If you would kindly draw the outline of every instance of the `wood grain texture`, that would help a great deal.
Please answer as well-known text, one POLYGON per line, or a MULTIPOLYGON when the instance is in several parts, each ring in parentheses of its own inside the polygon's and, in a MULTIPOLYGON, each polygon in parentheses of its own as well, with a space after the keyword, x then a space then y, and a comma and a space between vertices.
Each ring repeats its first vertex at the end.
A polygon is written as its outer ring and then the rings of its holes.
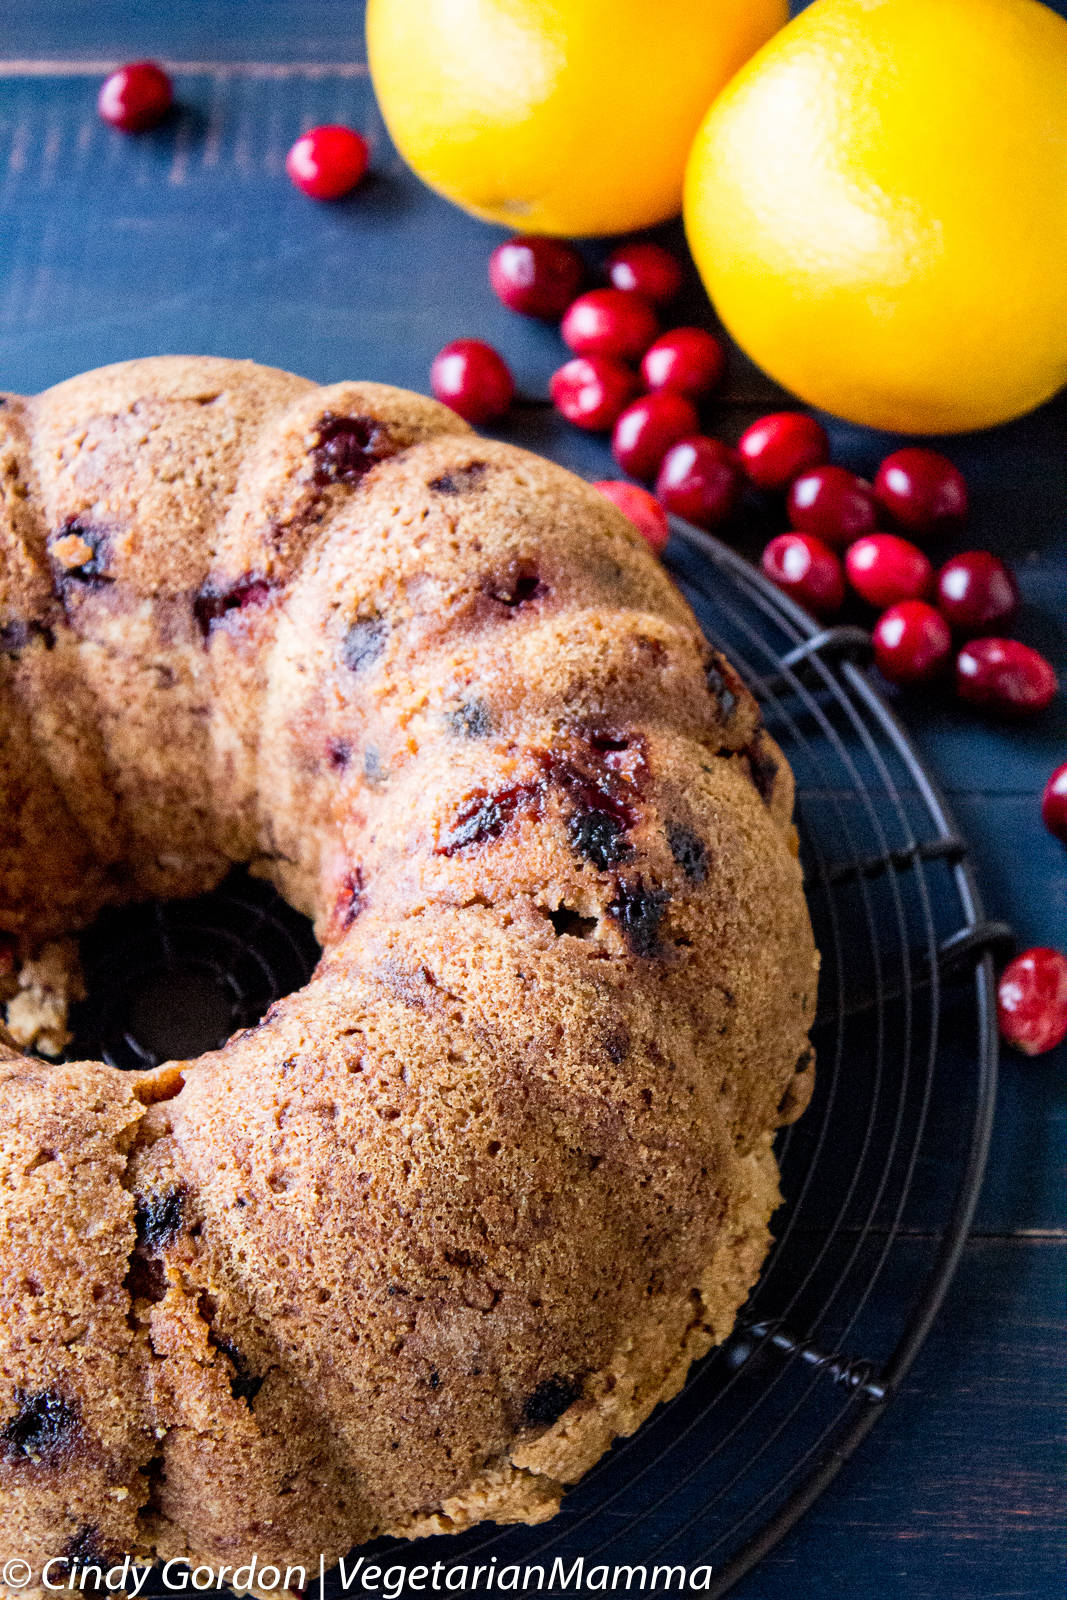
MULTIPOLYGON (((412 179, 388 143, 363 66, 361 7, 346 0, 193 0, 177 7, 136 0, 6 0, 0 20, 0 387, 29 392, 99 363, 172 350, 247 356, 327 381, 352 374, 424 389, 432 355, 449 338, 472 334, 493 340, 512 362, 524 397, 501 436, 549 454, 590 478, 615 475, 605 443, 565 427, 544 404, 548 375, 564 356, 556 331, 509 316, 488 290, 484 260, 500 235, 456 211, 412 179), (371 137, 374 175, 351 201, 318 207, 294 191, 283 176, 286 148, 310 123, 351 120, 371 137), (176 62, 181 111, 162 129, 132 141, 99 124, 93 108, 100 64, 147 55, 176 62)), ((816 1510, 736 1591, 747 1600, 846 1599, 877 1593, 884 1600, 1061 1600, 1067 1563, 1061 1439, 1067 1367, 1063 1330, 1067 1263, 1067 1047, 1041 1062, 1005 1059, 992 1158, 974 1237, 948 1305, 902 1396, 816 1510)), ((985 726, 937 693, 899 695, 897 705, 971 841, 989 913, 1013 921, 1022 943, 1067 941, 1067 851, 1043 832, 1035 798, 1049 771, 1067 756, 1067 696, 1033 727, 985 726)), ((974 516, 956 548, 986 543, 1017 562, 1027 604, 1020 632, 1052 656, 1067 683, 1067 404, 1061 396, 1030 419, 947 446, 971 482, 974 516)), ((783 396, 735 352, 726 389, 708 419, 727 439, 783 396)), ((830 422, 836 457, 869 474, 894 440, 830 422)), ((749 508, 730 533, 751 554, 775 527, 749 508)), ((695 281, 680 303, 678 321, 714 322, 695 281)), ((916 1235, 911 1247, 917 1273, 931 1247, 916 1235)), ((677 225, 658 235, 679 246, 677 225)))

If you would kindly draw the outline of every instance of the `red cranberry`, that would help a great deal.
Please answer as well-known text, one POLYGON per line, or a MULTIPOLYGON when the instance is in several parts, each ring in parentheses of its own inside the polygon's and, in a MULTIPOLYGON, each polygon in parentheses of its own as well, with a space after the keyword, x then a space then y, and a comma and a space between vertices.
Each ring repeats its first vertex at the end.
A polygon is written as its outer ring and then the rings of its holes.
POLYGON ((760 489, 783 490, 801 473, 828 460, 829 442, 824 429, 814 418, 799 412, 781 412, 764 416, 751 425, 742 435, 738 443, 738 450, 749 477, 760 489))
POLYGON ((289 150, 286 160, 286 170, 293 184, 309 197, 320 200, 334 200, 350 192, 360 181, 367 169, 369 155, 367 143, 358 132, 345 126, 324 125, 313 128, 301 136, 289 150))
POLYGON ((875 662, 890 683, 911 684, 927 681, 938 675, 946 665, 952 653, 952 634, 947 622, 935 608, 923 600, 911 599, 897 603, 884 612, 875 625, 873 635, 875 662))
POLYGON ((695 398, 707 393, 721 380, 725 365, 725 355, 722 345, 713 335, 698 327, 680 327, 663 334, 647 349, 641 363, 641 374, 648 390, 667 390, 695 398))
POLYGON ((612 434, 612 451, 620 467, 632 476, 647 480, 654 479, 667 452, 681 437, 698 432, 699 420, 693 404, 683 396, 663 390, 634 400, 619 416, 612 434))
POLYGON ((1004 562, 987 550, 975 550, 955 555, 941 568, 937 582, 938 606, 947 620, 961 632, 980 632, 996 624, 1009 622, 1018 610, 1019 592, 1014 575, 1004 562))
POLYGON ((790 486, 787 505, 791 526, 798 531, 811 533, 835 547, 842 547, 875 530, 877 524, 876 509, 871 485, 845 468, 834 465, 821 465, 801 474, 790 486))
POLYGON ((1067 762, 1063 762, 1051 775, 1045 787, 1042 802, 1042 818, 1048 831, 1067 844, 1067 762))
POLYGON ((817 616, 827 616, 836 612, 843 603, 845 592, 844 577, 839 557, 820 540, 808 534, 791 532, 773 538, 764 550, 761 563, 763 571, 780 588, 817 616))
POLYGON ((549 387, 552 400, 558 411, 571 423, 582 428, 597 431, 611 428, 636 391, 638 384, 634 373, 622 363, 608 356, 577 357, 556 370, 551 377, 549 387))
POLYGON ((605 355, 625 360, 639 358, 655 338, 658 330, 656 315, 651 306, 643 297, 613 289, 595 289, 581 295, 571 303, 562 319, 561 333, 565 343, 578 355, 605 355))
POLYGON ((637 241, 622 246, 615 250, 608 260, 607 269, 609 280, 615 289, 625 292, 635 292, 656 305, 666 304, 678 294, 683 282, 683 269, 678 260, 661 246, 648 241, 637 241))
POLYGON ((1044 710, 1055 696, 1057 685, 1056 675, 1050 663, 1036 651, 1016 640, 994 637, 984 637, 969 641, 959 652, 956 669, 956 688, 960 697, 971 704, 1010 716, 1025 716, 1044 710))
POLYGON ((663 459, 656 484, 656 496, 669 511, 703 528, 710 528, 724 521, 734 509, 744 477, 736 452, 717 439, 698 435, 684 438, 670 448, 663 459))
POLYGON ((998 1021, 1003 1040, 1028 1055, 1036 1055, 1052 1050, 1067 1037, 1067 956, 1057 950, 1046 947, 1035 947, 1022 952, 1004 970, 998 986, 998 1021))
POLYGON ((635 526, 653 550, 658 554, 662 552, 669 540, 669 525, 664 509, 653 495, 638 485, 618 480, 600 480, 592 486, 612 502, 635 526))
POLYGON ((445 346, 434 359, 431 369, 431 389, 436 398, 449 406, 467 421, 475 423, 485 422, 506 412, 514 396, 514 383, 510 370, 499 354, 489 344, 473 339, 458 339, 445 346))
POLYGON ((553 319, 560 317, 577 295, 585 275, 583 260, 572 247, 557 239, 531 235, 515 237, 501 244, 492 252, 489 262, 489 279, 491 287, 503 304, 513 311, 534 317, 553 319))
POLYGON ((159 65, 151 61, 143 61, 122 66, 109 76, 101 87, 97 101, 99 116, 113 126, 127 132, 144 131, 159 124, 173 106, 173 87, 171 79, 159 65))
POLYGON ((882 609, 899 601, 922 598, 930 592, 933 580, 933 569, 927 557, 917 546, 893 534, 873 534, 858 540, 848 548, 845 558, 847 575, 854 589, 871 604, 882 609))
POLYGON ((936 534, 955 528, 963 521, 967 510, 967 493, 965 479, 946 457, 927 449, 909 447, 894 452, 884 459, 875 478, 874 489, 876 498, 894 522, 915 534, 936 534))

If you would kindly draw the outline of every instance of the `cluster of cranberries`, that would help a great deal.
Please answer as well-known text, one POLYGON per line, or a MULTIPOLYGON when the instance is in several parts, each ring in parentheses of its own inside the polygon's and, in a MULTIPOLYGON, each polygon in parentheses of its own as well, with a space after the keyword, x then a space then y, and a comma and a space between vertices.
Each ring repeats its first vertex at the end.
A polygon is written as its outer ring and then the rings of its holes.
POLYGON ((790 531, 773 538, 763 555, 764 572, 820 618, 832 617, 844 603, 848 588, 880 613, 873 630, 875 657, 883 676, 897 684, 925 683, 943 675, 955 653, 955 687, 959 697, 973 706, 1011 716, 1024 716, 1043 710, 1056 694, 1057 680, 1050 663, 1032 648, 1001 634, 1019 608, 1019 591, 1012 571, 1000 558, 982 549, 953 555, 937 571, 920 543, 961 528, 967 511, 967 490, 962 476, 948 459, 928 449, 904 448, 885 458, 871 484, 840 467, 827 464, 828 441, 816 422, 799 414, 787 413, 759 421, 740 441, 739 452, 760 452, 784 429, 807 441, 808 459, 796 474, 762 486, 785 489, 790 531))
MULTIPOLYGON (((294 143, 287 155, 286 170, 294 185, 307 195, 318 200, 335 200, 350 192, 360 181, 368 168, 369 152, 365 139, 354 129, 338 125, 323 125, 308 130, 294 143)), ((157 62, 143 61, 124 65, 108 76, 100 90, 97 103, 100 118, 124 132, 142 132, 162 124, 174 105, 173 81, 157 62)))
MULTIPOLYGON (((1051 664, 1035 650, 1001 633, 1019 610, 1019 589, 1010 567, 988 550, 970 550, 951 557, 936 570, 919 542, 960 529, 967 513, 967 485, 953 464, 940 454, 920 448, 899 449, 883 461, 872 484, 827 461, 829 443, 819 425, 803 414, 787 413, 759 420, 741 439, 738 449, 759 487, 784 490, 791 531, 772 539, 762 558, 763 571, 816 615, 829 618, 843 605, 848 587, 880 613, 873 630, 875 660, 884 677, 898 684, 924 683, 942 675, 955 652, 955 687, 959 698, 982 709, 1020 718, 1043 710, 1056 695, 1057 679, 1051 664)), ((1067 1038, 1067 954, 1041 946, 1024 951, 1005 968, 998 987, 998 1020, 1003 1039, 1029 1055, 1047 1052, 1067 1038)), ((1048 830, 1067 843, 1067 761, 1048 779, 1041 812, 1048 830)))
MULTIPOLYGON (((706 526, 713 526, 732 510, 744 478, 736 453, 702 433, 697 405, 721 380, 726 360, 721 342, 701 327, 680 326, 661 331, 661 314, 682 288, 684 273, 676 258, 655 243, 639 240, 619 247, 606 263, 606 284, 585 290, 587 266, 576 250, 564 241, 528 235, 507 240, 493 252, 489 266, 489 283, 504 305, 521 314, 559 322, 561 335, 572 355, 550 378, 552 403, 567 420, 582 429, 611 433, 613 455, 624 472, 656 487, 654 495, 636 483, 608 479, 596 485, 622 508, 658 552, 668 538, 667 510, 706 526)), ((502 413, 515 391, 511 376, 499 353, 479 340, 458 340, 443 349, 430 371, 434 394, 470 421, 483 422, 502 413)))

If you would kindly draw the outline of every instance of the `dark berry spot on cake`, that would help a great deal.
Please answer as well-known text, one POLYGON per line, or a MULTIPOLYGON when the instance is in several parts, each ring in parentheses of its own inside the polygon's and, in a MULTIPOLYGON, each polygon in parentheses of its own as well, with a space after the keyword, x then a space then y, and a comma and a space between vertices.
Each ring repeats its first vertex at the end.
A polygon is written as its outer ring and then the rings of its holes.
POLYGON ((470 797, 459 810, 450 828, 440 839, 434 853, 450 857, 467 846, 484 844, 499 839, 511 822, 521 813, 530 811, 539 816, 543 801, 543 787, 538 784, 522 784, 508 787, 492 794, 480 790, 470 797))
POLYGON ((435 1390, 440 1386, 441 1380, 440 1375, 436 1368, 430 1371, 428 1379, 428 1383, 431 1390, 435 1390))
POLYGON ((691 882, 700 884, 706 880, 708 868, 708 855, 706 845, 693 830, 680 824, 671 823, 667 827, 666 834, 669 847, 674 860, 681 868, 686 878, 691 882))
POLYGON ((712 697, 716 702, 723 718, 728 720, 738 705, 738 695, 729 682, 720 662, 712 658, 705 673, 707 686, 712 697))
POLYGON ((602 871, 629 858, 634 852, 627 841, 625 823, 616 815, 601 809, 578 809, 570 815, 567 825, 570 842, 577 854, 592 862, 597 869, 602 871))
POLYGON ((556 1375, 543 1380, 527 1398, 523 1406, 523 1421, 527 1426, 544 1428, 553 1425, 581 1395, 581 1384, 577 1380, 556 1375))
POLYGON ((527 570, 505 578, 487 581, 485 592, 495 601, 513 611, 542 598, 547 592, 547 587, 542 581, 537 573, 527 570))
POLYGON ((342 658, 346 667, 354 673, 364 670, 375 662, 384 652, 387 634, 387 628, 383 619, 377 615, 355 620, 347 629, 342 644, 342 658))
POLYGON ((608 911, 616 920, 628 944, 635 954, 644 957, 653 957, 661 952, 659 929, 670 898, 666 891, 646 888, 639 879, 632 883, 620 883, 616 898, 608 905, 608 911))
POLYGON ((138 1246, 151 1254, 156 1254, 171 1244, 181 1231, 184 1219, 186 1191, 183 1185, 175 1185, 151 1195, 135 1197, 135 1221, 138 1246))
POLYGON ((213 1346, 228 1359, 233 1370, 229 1380, 231 1392, 235 1399, 241 1399, 250 1403, 256 1397, 263 1383, 263 1377, 252 1372, 246 1359, 232 1342, 211 1334, 209 1339, 213 1346))
POLYGON ((598 919, 585 916, 568 907, 562 906, 548 913, 549 920, 557 937, 565 935, 584 940, 594 938, 598 925, 598 919))
POLYGON ((275 586, 268 579, 249 577, 223 589, 211 584, 205 585, 193 601, 193 611, 202 636, 206 639, 215 627, 233 615, 263 606, 270 598, 275 586))
POLYGON ((328 741, 327 748, 327 760, 332 770, 341 771, 347 768, 352 754, 351 746, 347 741, 336 739, 328 741))
POLYGON ((481 482, 487 470, 487 462, 475 460, 462 467, 456 468, 429 481, 428 488, 433 492, 443 495, 460 495, 481 487, 481 482))
POLYGON ((606 1033, 603 1040, 604 1049, 610 1061, 615 1065, 619 1065, 626 1059, 630 1049, 630 1039, 629 1030, 622 1024, 606 1033))
POLYGON ((380 461, 394 455, 399 447, 382 424, 367 416, 341 416, 326 412, 319 420, 316 430, 316 442, 311 452, 314 465, 313 480, 317 485, 338 484, 356 485, 380 461))
POLYGON ((103 1535, 100 1529, 90 1524, 84 1524, 75 1533, 64 1548, 63 1555, 67 1561, 82 1564, 92 1563, 108 1566, 116 1559, 117 1552, 105 1544, 103 1535))
POLYGON ((14 1396, 16 1407, 15 1413, 0 1430, 0 1448, 7 1463, 30 1460, 48 1463, 60 1459, 70 1448, 80 1425, 76 1407, 52 1390, 30 1393, 17 1388, 14 1396))
POLYGON ((33 619, 26 621, 16 619, 0 628, 0 654, 15 658, 36 638, 41 638, 46 649, 52 649, 55 641, 53 629, 33 619))
POLYGON ((769 805, 772 800, 779 770, 778 761, 769 742, 760 733, 748 746, 744 752, 748 771, 754 786, 765 806, 769 805))
POLYGON ((464 703, 447 714, 448 724, 454 733, 469 738, 483 738, 489 736, 493 730, 492 718, 485 701, 473 700, 464 703))
POLYGON ((364 909, 366 902, 363 874, 361 868, 355 867, 344 877, 337 903, 337 921, 339 928, 343 931, 352 925, 364 909))
POLYGON ((108 532, 78 517, 70 517, 48 539, 48 550, 58 582, 63 585, 73 581, 93 585, 112 582, 107 567, 110 553, 108 532))

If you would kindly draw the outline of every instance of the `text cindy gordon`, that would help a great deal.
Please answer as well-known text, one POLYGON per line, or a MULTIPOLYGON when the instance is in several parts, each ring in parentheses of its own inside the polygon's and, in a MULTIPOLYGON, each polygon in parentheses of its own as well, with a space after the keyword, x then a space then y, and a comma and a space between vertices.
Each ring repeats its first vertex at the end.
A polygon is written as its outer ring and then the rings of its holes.
MULTIPOLYGON (((714 1570, 707 1565, 590 1564, 581 1556, 568 1560, 558 1557, 549 1565, 499 1562, 495 1556, 483 1563, 390 1564, 386 1567, 356 1556, 329 1569, 324 1558, 314 1576, 319 1596, 339 1592, 377 1595, 393 1600, 407 1594, 485 1591, 566 1593, 699 1591, 710 1589, 714 1570)), ((304 1598, 309 1593, 308 1570, 301 1566, 281 1568, 253 1558, 236 1566, 190 1565, 183 1559, 169 1560, 158 1572, 159 1581, 168 1593, 201 1593, 228 1590, 304 1598)), ((119 1593, 136 1600, 154 1568, 135 1563, 128 1557, 112 1567, 57 1557, 42 1568, 41 1584, 47 1591, 71 1593, 119 1593)))

